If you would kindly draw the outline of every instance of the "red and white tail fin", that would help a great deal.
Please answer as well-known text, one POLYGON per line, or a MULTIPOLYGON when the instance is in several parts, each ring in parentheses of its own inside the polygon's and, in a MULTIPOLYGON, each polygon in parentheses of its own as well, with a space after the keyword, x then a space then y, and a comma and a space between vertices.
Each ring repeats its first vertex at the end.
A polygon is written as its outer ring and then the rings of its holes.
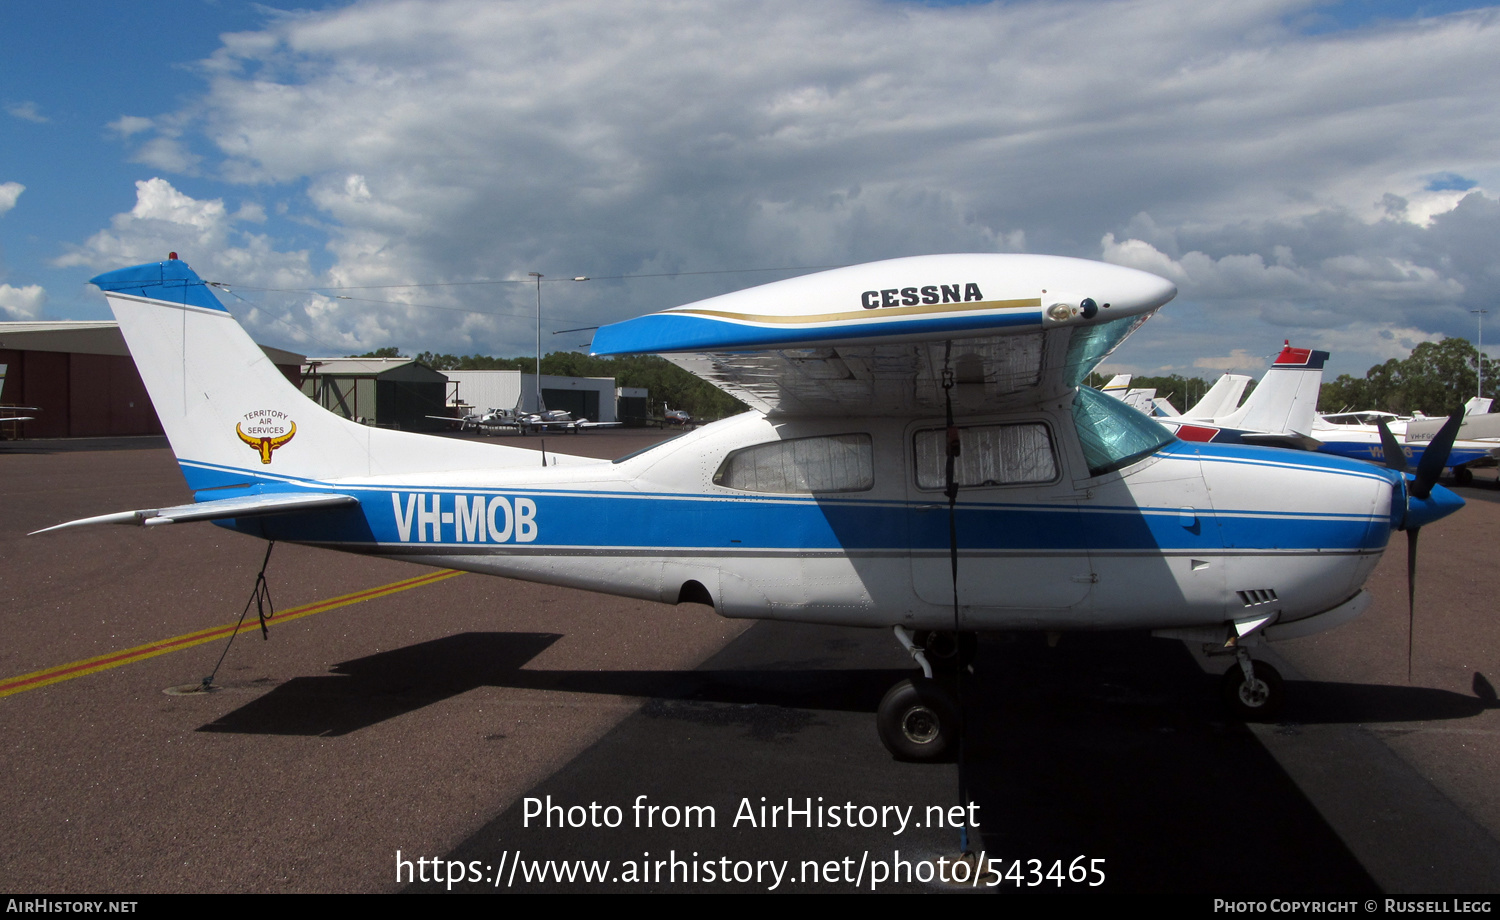
POLYGON ((1294 348, 1287 342, 1276 360, 1247 400, 1236 412, 1217 420, 1227 427, 1276 433, 1291 432, 1306 435, 1312 430, 1324 364, 1329 356, 1328 352, 1294 348))

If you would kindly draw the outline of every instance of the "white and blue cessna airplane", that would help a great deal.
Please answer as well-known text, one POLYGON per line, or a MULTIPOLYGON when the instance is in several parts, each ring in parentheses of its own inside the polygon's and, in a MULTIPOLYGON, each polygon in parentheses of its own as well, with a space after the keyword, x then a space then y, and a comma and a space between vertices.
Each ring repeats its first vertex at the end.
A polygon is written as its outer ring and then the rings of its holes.
POLYGON ((1396 529, 1413 530, 1459 508, 1462 500, 1428 481, 1342 458, 1248 446, 1182 443, 1154 421, 1079 383, 1111 350, 1177 292, 1171 283, 1141 271, 1071 258, 994 254, 932 255, 865 264, 781 281, 603 327, 594 338, 595 354, 662 353, 752 405, 753 410, 612 462, 524 450, 365 427, 324 411, 286 381, 193 271, 174 257, 93 278, 107 295, 196 501, 185 506, 128 511, 72 522, 152 525, 207 520, 250 535, 665 602, 709 603, 721 616, 891 628, 924 670, 888 692, 876 718, 882 739, 897 757, 941 758, 958 736, 957 706, 943 677, 975 631, 1143 629, 1212 645, 1239 658, 1226 677, 1227 697, 1243 715, 1267 714, 1280 700, 1280 679, 1246 650, 1262 639, 1302 636, 1348 620, 1369 605, 1362 587, 1396 529))

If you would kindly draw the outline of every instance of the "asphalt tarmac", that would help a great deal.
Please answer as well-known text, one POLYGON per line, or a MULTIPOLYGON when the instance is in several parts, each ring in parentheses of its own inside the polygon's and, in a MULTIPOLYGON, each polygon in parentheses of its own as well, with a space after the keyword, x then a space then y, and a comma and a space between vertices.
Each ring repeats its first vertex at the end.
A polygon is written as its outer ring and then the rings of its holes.
MULTIPOLYGON (((0 889, 7 892, 758 891, 985 891, 999 869, 1002 891, 1194 893, 1227 897, 1500 891, 1496 625, 1494 552, 1500 495, 1488 479, 1460 491, 1471 507, 1422 531, 1412 681, 1407 681, 1405 538, 1398 536, 1371 582, 1377 603, 1351 625, 1278 645, 1269 655, 1293 690, 1281 723, 1249 727, 1226 718, 1215 696, 1223 659, 1205 660, 1184 644, 1135 634, 1067 635, 1053 648, 1037 637, 985 636, 964 693, 969 734, 955 763, 924 766, 893 762, 878 742, 872 713, 886 689, 913 669, 888 632, 721 620, 704 606, 673 607, 465 574, 449 577, 408 564, 278 544, 267 573, 279 617, 233 641, 210 694, 168 695, 212 672, 225 640, 164 642, 235 621, 246 604, 266 544, 207 525, 85 528, 28 538, 26 532, 71 518, 189 498, 166 450, 65 451, 39 443, 0 451, 0 783, 0 889), (956 863, 964 826, 987 871, 956 863)), ((549 449, 614 457, 665 434, 605 431, 545 438, 549 449)), ((539 447, 540 438, 496 438, 539 447)))

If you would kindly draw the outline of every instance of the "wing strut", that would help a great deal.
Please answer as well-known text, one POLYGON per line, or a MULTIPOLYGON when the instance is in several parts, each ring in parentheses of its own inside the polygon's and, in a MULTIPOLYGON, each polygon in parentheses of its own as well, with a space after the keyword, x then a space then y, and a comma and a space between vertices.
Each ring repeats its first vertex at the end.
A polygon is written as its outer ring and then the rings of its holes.
MULTIPOLYGON (((945 343, 944 362, 941 380, 944 393, 946 424, 945 492, 949 505, 950 564, 953 587, 953 605, 954 639, 956 646, 960 643, 961 630, 958 585, 958 543, 956 521, 956 504, 958 493, 956 478, 956 461, 961 452, 961 434, 955 423, 952 402, 952 391, 956 381, 950 360, 952 345, 951 340, 945 343)), ((960 723, 960 730, 957 741, 957 752, 960 805, 966 805, 968 801, 964 753, 964 734, 961 728, 964 710, 964 688, 966 668, 960 653, 958 672, 955 686, 960 723)), ((967 820, 960 826, 960 852, 965 855, 969 853, 967 820)))

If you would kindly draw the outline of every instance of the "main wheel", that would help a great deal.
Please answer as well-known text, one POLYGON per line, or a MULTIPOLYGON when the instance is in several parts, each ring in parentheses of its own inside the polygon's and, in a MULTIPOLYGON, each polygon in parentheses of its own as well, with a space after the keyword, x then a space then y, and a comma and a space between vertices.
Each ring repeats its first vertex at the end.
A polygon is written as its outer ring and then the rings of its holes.
POLYGON ((1223 677, 1221 687, 1225 702, 1236 717, 1246 721, 1264 722, 1273 720, 1283 704, 1285 695, 1283 679, 1274 667, 1262 661, 1254 661, 1253 668, 1255 677, 1254 681, 1246 681, 1242 669, 1238 663, 1233 664, 1223 677))
POLYGON ((1472 484, 1473 480, 1473 472, 1465 466, 1458 466, 1453 469, 1453 475, 1455 484, 1459 486, 1468 486, 1472 484))
POLYGON ((897 759, 920 762, 933 762, 943 759, 955 747, 960 729, 957 706, 951 694, 940 684, 928 678, 920 677, 900 682, 891 688, 881 702, 877 714, 877 728, 883 744, 897 759))

